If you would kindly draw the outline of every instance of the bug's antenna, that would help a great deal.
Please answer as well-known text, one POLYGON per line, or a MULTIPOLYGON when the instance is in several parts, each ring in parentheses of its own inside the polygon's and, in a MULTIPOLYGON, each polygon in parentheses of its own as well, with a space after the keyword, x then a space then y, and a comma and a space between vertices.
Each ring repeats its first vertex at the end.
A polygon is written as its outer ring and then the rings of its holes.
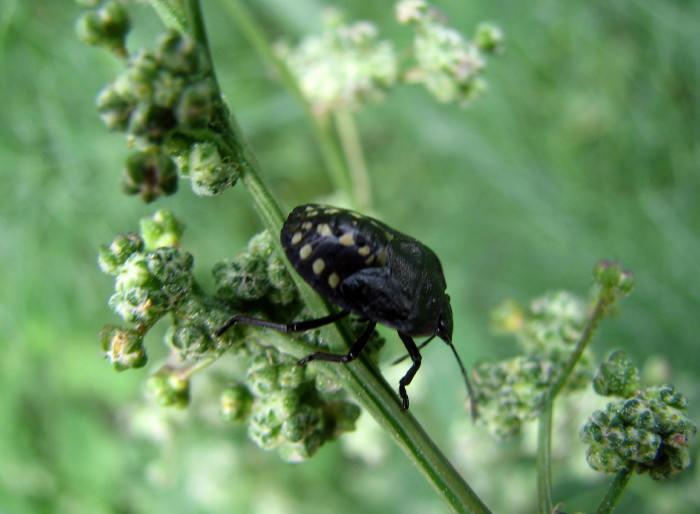
POLYGON ((451 349, 457 361, 459 366, 468 392, 470 404, 470 412, 473 420, 475 421, 478 417, 478 413, 475 394, 471 383, 466 372, 466 370, 459 355, 456 350, 451 341, 445 341, 451 349))

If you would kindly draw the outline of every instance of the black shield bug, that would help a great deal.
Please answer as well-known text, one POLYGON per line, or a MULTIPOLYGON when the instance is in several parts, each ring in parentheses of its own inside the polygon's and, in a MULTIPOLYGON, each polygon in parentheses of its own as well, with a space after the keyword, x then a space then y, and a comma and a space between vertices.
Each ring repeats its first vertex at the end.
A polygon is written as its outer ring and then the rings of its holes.
POLYGON ((346 363, 357 358, 370 338, 378 322, 397 331, 413 363, 398 385, 404 411, 408 409, 409 401, 406 389, 421 365, 420 349, 437 336, 450 346, 458 362, 471 397, 471 389, 462 363, 452 343, 453 317, 445 280, 440 262, 434 252, 418 241, 374 219, 352 211, 323 205, 310 204, 297 207, 290 214, 281 231, 281 243, 289 261, 304 280, 328 301, 340 307, 341 311, 322 318, 288 324, 277 323, 240 314, 232 317, 215 334, 219 336, 236 323, 255 325, 287 332, 305 331, 332 323, 352 313, 368 323, 347 354, 316 352, 299 361, 300 365, 313 360, 321 360, 346 363), (413 340, 417 337, 429 337, 419 347, 413 340))

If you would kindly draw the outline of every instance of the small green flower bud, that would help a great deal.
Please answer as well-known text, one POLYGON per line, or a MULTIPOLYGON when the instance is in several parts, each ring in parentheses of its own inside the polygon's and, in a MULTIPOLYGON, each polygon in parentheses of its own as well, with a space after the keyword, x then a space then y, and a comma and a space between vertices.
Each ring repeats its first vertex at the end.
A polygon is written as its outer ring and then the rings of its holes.
POLYGON ((235 260, 225 260, 215 264, 212 271, 217 290, 217 295, 228 299, 248 301, 264 299, 270 290, 270 284, 266 272, 267 262, 244 252, 235 260))
POLYGON ((76 26, 78 37, 84 42, 90 45, 105 47, 120 55, 125 55, 125 39, 131 27, 131 22, 128 14, 120 2, 114 1, 108 1, 100 7, 85 13, 79 17, 76 26))
POLYGON ((222 158, 215 143, 208 141, 194 144, 191 151, 189 164, 192 189, 195 194, 202 196, 212 196, 221 194, 226 189, 235 185, 239 176, 238 166, 227 158, 222 158))
POLYGON ((354 431, 356 427, 356 423, 361 413, 361 409, 353 403, 342 401, 338 402, 332 402, 325 408, 326 416, 332 420, 330 428, 330 437, 334 438, 338 437, 345 432, 354 431))
POLYGON ((163 67, 176 73, 184 75, 191 75, 202 71, 204 59, 203 53, 199 48, 195 40, 190 37, 176 31, 170 30, 159 41, 156 53, 157 58, 163 67))
POLYGON ((497 53, 503 49, 503 39, 504 39, 502 30, 498 27, 490 23, 482 23, 477 26, 476 33, 474 40, 476 44, 481 50, 492 53, 497 53))
POLYGON ((174 216, 172 212, 168 209, 160 209, 151 217, 145 217, 140 220, 140 230, 147 249, 152 250, 163 247, 178 247, 180 238, 184 231, 185 226, 183 222, 174 216))
POLYGON ((185 86, 186 82, 185 78, 174 74, 169 70, 159 69, 156 76, 152 81, 153 94, 150 100, 154 104, 167 110, 176 121, 175 109, 185 86))
POLYGON ((220 400, 220 410, 222 418, 228 422, 243 422, 250 414, 253 398, 249 390, 242 384, 237 384, 228 387, 222 392, 220 400))
POLYGON ((185 408, 189 403, 190 395, 190 388, 189 379, 182 378, 178 371, 169 366, 163 366, 158 372, 148 378, 145 386, 147 391, 160 406, 185 408))
POLYGON ((143 344, 143 337, 139 332, 133 329, 127 329, 113 325, 105 325, 99 333, 99 340, 101 348, 104 353, 106 358, 111 362, 116 370, 120 371, 132 368, 139 368, 145 366, 147 360, 147 356, 143 344))
POLYGON ((214 110, 214 103, 216 92, 215 87, 210 81, 202 81, 190 85, 183 90, 176 108, 176 116, 180 125, 183 130, 189 129, 194 130, 206 128, 211 120, 214 110))
POLYGON ((640 388, 640 380, 639 370, 627 353, 619 351, 612 354, 609 358, 607 362, 601 364, 597 373, 594 379, 593 386, 596 393, 603 396, 618 396, 624 398, 628 398, 634 395, 640 388))
POLYGON ((263 231, 251 237, 248 243, 247 251, 253 256, 268 260, 275 252, 275 246, 272 235, 267 231, 263 231))
POLYGON ((124 132, 127 130, 130 116, 134 109, 135 105, 133 101, 124 97, 111 85, 107 85, 99 94, 96 102, 98 111, 102 120, 110 131, 124 132))
POLYGON ((131 255, 120 268, 115 285, 115 293, 109 300, 110 307, 127 322, 136 323, 149 327, 159 319, 191 290, 193 279, 191 273, 193 260, 191 255, 172 248, 161 248, 149 254, 136 253, 131 255))
POLYGON ((144 49, 140 49, 130 58, 128 68, 114 80, 113 86, 117 92, 125 98, 137 103, 152 103, 154 92, 154 85, 161 71, 158 61, 153 53, 144 49))
POLYGON ((310 436, 295 444, 287 444, 279 448, 280 457, 287 462, 294 463, 302 462, 312 457, 321 445, 325 442, 323 434, 319 432, 313 432, 310 436))
POLYGON ((295 284, 284 262, 274 253, 268 260, 266 272, 272 290, 270 297, 271 302, 280 305, 288 305, 299 298, 299 294, 295 284))
POLYGON ((320 409, 312 407, 308 405, 300 405, 294 414, 284 420, 281 426, 281 436, 289 442, 296 443, 307 437, 317 429, 321 421, 321 413, 320 409))
POLYGON ((596 264, 594 272, 594 280, 607 292, 604 296, 609 296, 608 300, 613 301, 619 297, 625 296, 632 291, 635 282, 633 273, 627 270, 623 270, 619 262, 613 262, 602 260, 596 264))
POLYGON ((128 130, 130 134, 138 138, 142 138, 147 142, 160 144, 169 131, 173 129, 177 124, 174 112, 171 108, 160 106, 150 102, 140 102, 132 112, 130 116, 128 130))
POLYGON ((191 151, 197 140, 180 132, 172 131, 163 144, 164 151, 175 161, 179 174, 183 177, 188 177, 191 171, 189 165, 191 151))
POLYGON ((258 362, 258 366, 251 365, 248 370, 246 380, 252 393, 256 396, 267 396, 279 390, 278 375, 278 367, 271 365, 260 366, 258 362))
POLYGON ((291 362, 291 363, 280 365, 278 369, 278 381, 280 386, 285 389, 293 389, 301 386, 301 385, 305 380, 305 367, 297 365, 295 362, 291 362))
POLYGON ((105 245, 100 245, 98 260, 99 265, 102 271, 108 274, 116 275, 121 267, 132 254, 143 251, 144 247, 144 242, 140 235, 132 232, 124 234, 118 235, 109 246, 105 245))
POLYGON ((168 195, 173 194, 177 189, 177 174, 175 165, 171 158, 157 150, 136 151, 128 157, 122 183, 123 191, 128 194, 139 194, 144 201, 151 202, 163 194, 168 195))
POLYGON ((188 323, 178 326, 170 326, 166 332, 165 337, 166 344, 179 352, 184 359, 190 358, 194 359, 210 351, 213 347, 211 335, 210 331, 203 330, 203 328, 194 323, 188 323))

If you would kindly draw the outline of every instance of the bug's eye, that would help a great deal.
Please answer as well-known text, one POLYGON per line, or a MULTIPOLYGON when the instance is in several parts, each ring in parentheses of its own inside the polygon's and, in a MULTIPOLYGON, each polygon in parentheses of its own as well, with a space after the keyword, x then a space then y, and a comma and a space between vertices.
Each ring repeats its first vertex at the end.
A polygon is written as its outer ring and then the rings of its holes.
POLYGON ((449 344, 451 342, 453 329, 453 319, 449 296, 445 294, 443 307, 437 326, 436 335, 449 344))

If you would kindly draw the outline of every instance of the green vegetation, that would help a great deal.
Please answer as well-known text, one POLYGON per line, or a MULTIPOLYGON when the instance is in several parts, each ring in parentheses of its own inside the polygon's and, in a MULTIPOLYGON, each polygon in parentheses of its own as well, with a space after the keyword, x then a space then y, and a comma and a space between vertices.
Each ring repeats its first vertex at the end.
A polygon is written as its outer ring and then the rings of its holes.
MULTIPOLYGON (((354 114, 354 98, 326 125, 311 125, 308 114, 324 114, 328 104, 301 101, 307 81, 279 71, 277 59, 308 64, 319 41, 345 49, 343 37, 322 38, 322 2, 250 2, 250 20, 234 0, 205 4, 212 63, 228 105, 222 106, 210 78, 208 57, 172 33, 153 43, 165 31, 159 17, 142 5, 133 24, 118 9, 81 21, 77 31, 90 43, 103 43, 109 52, 80 44, 75 35, 78 4, 11 0, 0 4, 0 88, 4 93, 0 136, 2 304, 0 326, 6 352, 1 362, 0 510, 11 512, 386 512, 441 511, 444 502, 365 411, 357 421, 358 429, 322 446, 312 460, 293 466, 250 442, 246 430, 262 447, 281 447, 283 457, 296 461, 317 449, 317 439, 352 429, 358 411, 343 398, 330 401, 309 391, 309 379, 282 354, 300 351, 279 335, 275 353, 247 368, 228 351, 233 339, 214 344, 210 333, 230 312, 211 299, 214 291, 251 295, 286 316, 297 299, 266 235, 251 239, 280 215, 263 192, 270 189, 285 208, 317 200, 357 206, 427 243, 442 259, 455 314, 455 344, 470 368, 480 370, 495 393, 506 384, 517 393, 529 376, 539 380, 569 365, 560 348, 536 352, 556 332, 571 346, 587 336, 585 301, 558 290, 587 291, 593 264, 602 258, 620 261, 635 273, 635 291, 598 327, 582 358, 588 364, 607 360, 595 378, 596 392, 618 397, 610 404, 589 390, 569 395, 560 382, 488 406, 485 414, 510 417, 502 435, 525 434, 505 446, 469 420, 461 379, 449 353, 438 343, 425 349, 423 367, 411 387, 411 412, 493 512, 533 512, 536 482, 568 511, 593 511, 630 481, 619 502, 620 512, 680 512, 700 509, 693 467, 671 480, 650 480, 677 473, 687 462, 686 448, 698 416, 699 203, 700 56, 697 51, 700 6, 682 1, 649 4, 442 2, 450 26, 476 39, 484 50, 506 48, 496 59, 467 61, 479 72, 461 84, 424 64, 435 63, 435 45, 448 44, 460 56, 467 51, 430 20, 421 24, 405 10, 402 20, 421 34, 413 72, 402 76, 386 64, 389 50, 361 23, 343 36, 362 43, 362 55, 381 90, 358 99, 370 104, 354 114), (227 107, 235 115, 264 172, 265 183, 250 183, 248 149, 234 140, 209 140, 207 129, 227 107), (160 87, 133 98, 140 114, 125 124, 123 83, 152 79, 157 68, 160 87), (490 314, 500 303, 493 325, 517 336, 525 354, 505 383, 498 368, 519 350, 491 331, 490 314), (224 356, 196 361, 191 382, 165 367, 168 347, 185 356, 224 356), (543 401, 539 442, 546 440, 554 468, 538 474, 530 440, 543 401), (267 417, 295 412, 301 395, 315 406, 270 437, 267 417), (125 72, 121 59, 140 48, 156 48, 104 93, 106 83, 125 72), (586 464, 615 473, 630 455, 643 475, 601 475, 586 464), (664 444, 664 471, 649 469, 650 455, 664 444), (259 40, 284 41, 282 54, 268 55, 259 40), (112 128, 130 133, 131 146, 104 128, 99 116, 112 128), (256 411, 255 428, 230 423, 256 411), (143 106, 155 97, 176 116, 143 106), (106 352, 117 369, 138 368, 115 374, 100 356, 106 352), (99 245, 101 269, 117 277, 117 289, 96 265, 99 245), (304 58, 292 50, 301 39, 310 53, 304 58), (262 278, 240 290, 241 276, 262 278), (562 390, 553 412, 545 403, 562 390), (175 195, 174 169, 182 177, 175 195), (157 405, 190 405, 184 411, 157 405), (604 439, 612 426, 621 436, 604 439)), ((371 20, 399 49, 410 46, 411 27, 396 25, 390 4, 358 2, 343 6, 346 21, 371 20)), ((596 269, 601 314, 628 290, 625 273, 614 265, 596 269)), ((387 331, 379 368, 387 377, 402 372, 388 363, 402 352, 394 333, 387 331)), ((335 379, 314 387, 338 395, 335 379)), ((342 370, 334 377, 357 396, 357 385, 345 384, 342 370)), ((311 311, 324 308, 302 290, 311 311)), ((573 369, 576 386, 586 373, 573 369)), ((341 22, 325 17, 331 29, 341 22)))

